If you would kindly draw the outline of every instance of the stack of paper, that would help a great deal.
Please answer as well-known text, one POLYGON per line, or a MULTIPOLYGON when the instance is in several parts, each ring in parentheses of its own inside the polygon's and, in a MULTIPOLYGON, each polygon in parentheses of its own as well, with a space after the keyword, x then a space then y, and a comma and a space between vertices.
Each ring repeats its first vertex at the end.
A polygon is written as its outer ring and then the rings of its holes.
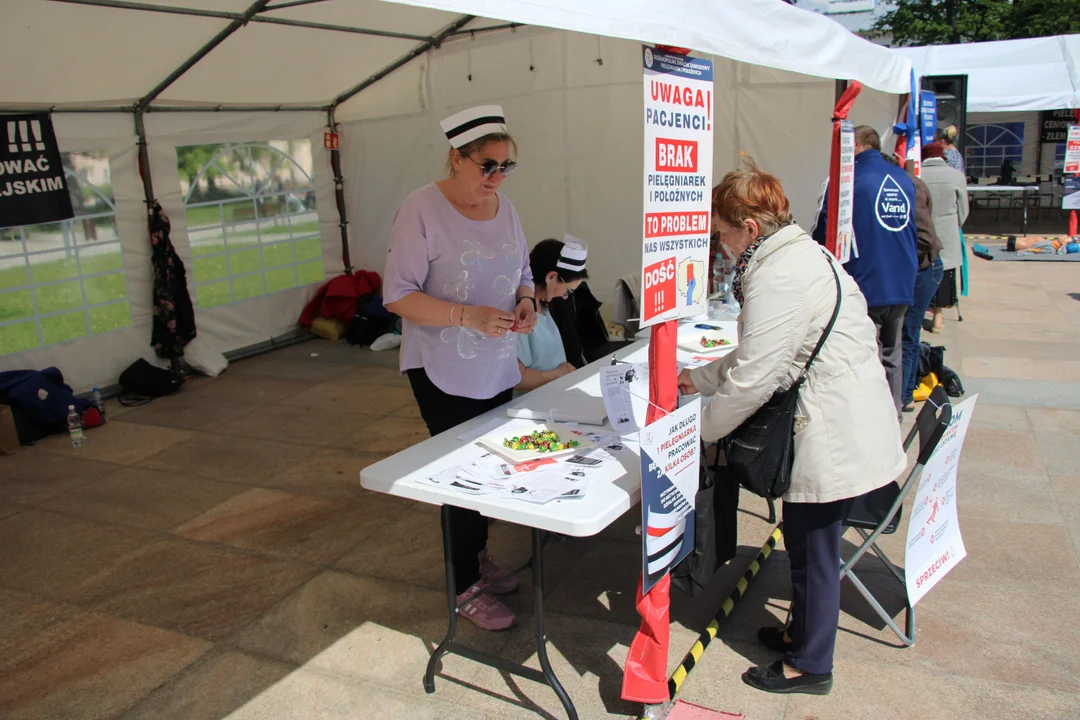
POLYGON ((597 447, 578 454, 553 458, 543 458, 519 464, 513 464, 477 446, 465 463, 424 478, 417 482, 468 495, 493 495, 532 503, 541 504, 557 499, 579 499, 587 495, 592 481, 601 470, 618 461, 615 455, 631 452, 630 447, 636 446, 636 439, 622 438, 616 435, 586 432, 580 429, 573 431, 597 443, 597 447))

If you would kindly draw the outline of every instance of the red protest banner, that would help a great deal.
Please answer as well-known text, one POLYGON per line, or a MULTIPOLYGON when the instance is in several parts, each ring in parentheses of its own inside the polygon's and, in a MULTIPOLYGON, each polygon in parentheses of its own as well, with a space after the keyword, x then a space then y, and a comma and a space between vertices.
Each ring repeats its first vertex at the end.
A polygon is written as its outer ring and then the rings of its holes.
POLYGON ((854 157, 853 128, 847 117, 851 107, 863 87, 858 81, 851 81, 835 105, 832 123, 832 143, 830 163, 829 189, 826 236, 826 249, 842 262, 847 262, 851 246, 851 212, 853 168, 854 157))

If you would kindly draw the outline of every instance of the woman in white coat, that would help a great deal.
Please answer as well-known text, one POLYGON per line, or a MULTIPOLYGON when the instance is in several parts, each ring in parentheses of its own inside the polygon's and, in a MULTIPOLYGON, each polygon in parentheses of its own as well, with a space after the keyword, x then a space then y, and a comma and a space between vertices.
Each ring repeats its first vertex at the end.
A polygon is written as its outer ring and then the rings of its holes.
POLYGON ((922 178, 930 192, 932 203, 934 228, 942 246, 940 257, 945 271, 937 292, 930 305, 933 315, 932 333, 940 333, 943 328, 942 308, 953 307, 958 303, 960 290, 957 276, 963 264, 963 241, 961 228, 969 215, 969 204, 965 176, 947 163, 946 148, 939 142, 926 144, 922 151, 922 178))
POLYGON ((757 635, 766 646, 786 654, 785 660, 748 669, 742 679, 752 686, 770 692, 827 694, 832 688, 832 659, 839 616, 840 544, 844 521, 852 499, 891 482, 907 465, 892 397, 877 351, 875 328, 868 316, 866 302, 854 280, 808 234, 792 222, 788 201, 777 178, 756 168, 750 160, 748 168, 728 173, 713 194, 713 224, 728 254, 737 258, 732 290, 741 304, 737 348, 719 361, 680 374, 680 389, 687 394, 699 392, 711 399, 702 414, 702 440, 713 441, 728 435, 763 405, 775 392, 792 386, 830 319, 838 296, 832 268, 836 268, 841 288, 840 310, 834 326, 801 389, 796 412, 795 456, 790 489, 783 499, 784 541, 790 560, 793 591, 791 622, 789 628, 763 627, 757 635))

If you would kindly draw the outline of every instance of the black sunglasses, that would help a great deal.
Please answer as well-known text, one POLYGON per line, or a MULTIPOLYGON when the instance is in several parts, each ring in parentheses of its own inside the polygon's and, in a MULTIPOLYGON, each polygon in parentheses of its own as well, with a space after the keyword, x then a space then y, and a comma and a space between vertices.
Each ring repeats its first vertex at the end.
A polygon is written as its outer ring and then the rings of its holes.
POLYGON ((480 168, 483 177, 487 178, 492 176, 497 170, 501 170, 503 176, 507 178, 517 167, 517 163, 509 159, 500 164, 495 159, 487 159, 480 163, 470 156, 466 156, 480 168))

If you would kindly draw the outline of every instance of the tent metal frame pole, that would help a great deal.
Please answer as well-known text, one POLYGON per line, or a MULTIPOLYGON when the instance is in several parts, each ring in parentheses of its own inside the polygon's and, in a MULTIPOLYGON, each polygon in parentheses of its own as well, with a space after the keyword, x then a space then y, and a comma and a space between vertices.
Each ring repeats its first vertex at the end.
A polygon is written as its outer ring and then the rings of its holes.
POLYGON ((469 35, 474 35, 482 33, 506 30, 515 30, 520 27, 528 27, 523 23, 516 23, 512 22, 503 24, 491 26, 480 27, 473 29, 461 30, 451 33, 449 37, 455 37, 469 35))
MULTIPOLYGON (((144 121, 145 109, 136 107, 134 111, 134 121, 138 150, 138 164, 144 192, 144 201, 146 205, 146 211, 148 239, 152 231, 150 224, 156 202, 152 179, 144 121)), ((177 355, 171 355, 169 358, 171 369, 176 375, 182 375, 182 359, 183 355, 182 351, 177 355)))
MULTIPOLYGON (((342 247, 342 257, 345 274, 350 276, 353 272, 347 227, 348 223, 341 169, 340 151, 335 147, 330 150, 330 158, 335 188, 335 196, 339 217, 339 223, 342 247)), ((332 106, 326 109, 328 127, 331 133, 337 133, 337 126, 335 116, 335 110, 332 106)))
POLYGON ((150 103, 207 55, 220 45, 230 36, 246 24, 254 15, 262 10, 268 4, 270 0, 256 0, 239 18, 234 20, 219 32, 140 100, 136 105, 137 111, 146 109, 150 103))
POLYGON ((385 67, 358 84, 337 96, 330 105, 331 111, 335 108, 393 72, 431 49, 440 47, 443 42, 456 32, 460 31, 465 25, 476 18, 472 15, 463 15, 436 35, 419 44, 407 54, 385 67))
POLYGON ((290 1, 278 3, 280 4, 267 6, 263 12, 267 12, 301 6, 324 2, 327 0, 288 0, 290 1))
POLYGON ((103 8, 132 10, 222 19, 313 29, 416 41, 432 40, 430 36, 324 23, 313 22, 289 18, 273 17, 260 14, 267 11, 292 6, 293 4, 274 7, 266 7, 248 16, 247 12, 241 13, 166 5, 155 5, 127 0, 49 0, 56 2, 103 8))
MULTIPOLYGON (((245 12, 243 18, 234 20, 148 93, 134 106, 134 121, 138 143, 139 161, 147 209, 147 218, 151 216, 156 201, 153 186, 144 119, 147 108, 156 98, 192 67, 246 23, 248 19, 267 5, 270 0, 256 0, 245 12)), ((178 374, 181 370, 181 361, 182 353, 170 357, 171 369, 178 374)), ((150 230, 148 221, 148 234, 150 230)))
MULTIPOLYGON (((239 112, 312 112, 325 113, 330 105, 318 105, 288 106, 277 105, 257 106, 202 105, 190 106, 166 106, 150 105, 145 108, 145 113, 216 113, 239 112)), ((0 114, 30 113, 41 112, 68 114, 88 113, 105 114, 109 113, 128 114, 136 112, 136 105, 121 106, 54 107, 49 106, 29 107, 0 107, 0 114)))

